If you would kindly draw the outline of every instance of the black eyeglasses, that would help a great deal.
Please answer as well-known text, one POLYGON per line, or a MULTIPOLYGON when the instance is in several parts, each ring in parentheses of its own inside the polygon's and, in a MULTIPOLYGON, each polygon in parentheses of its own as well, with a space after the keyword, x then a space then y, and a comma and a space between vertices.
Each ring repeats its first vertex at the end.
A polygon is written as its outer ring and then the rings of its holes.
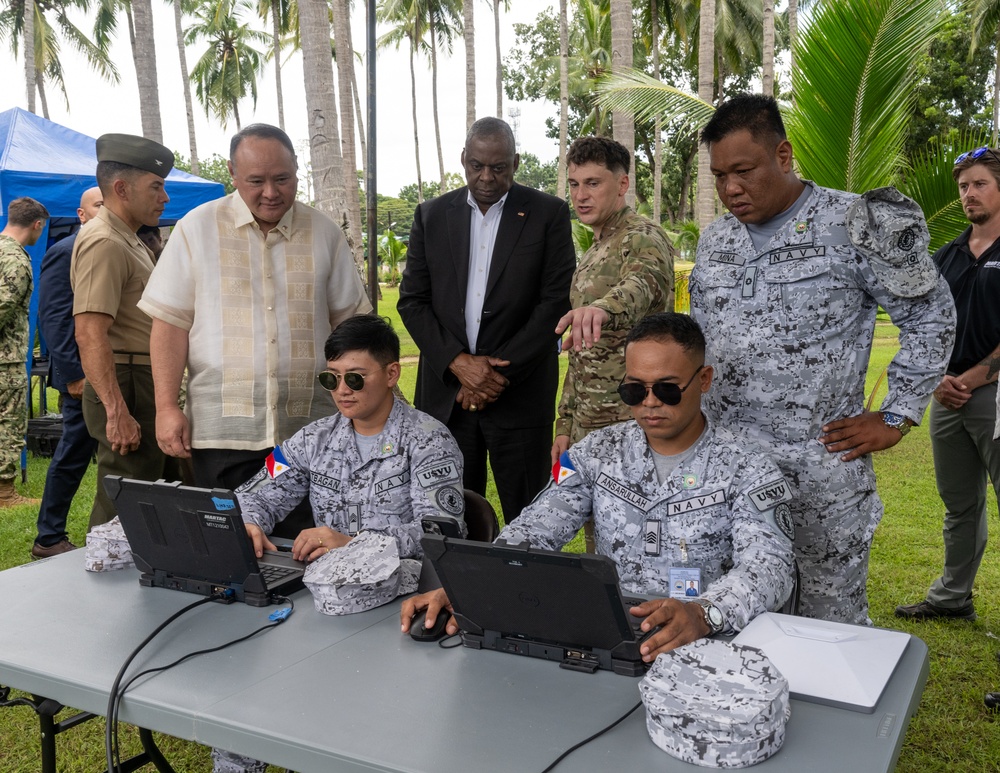
MULTIPOLYGON (((338 389, 341 377, 337 374, 330 371, 323 371, 316 376, 322 387, 332 393, 338 389)), ((349 389, 355 392, 362 391, 365 385, 364 375, 354 372, 348 372, 343 375, 343 379, 349 389)))
POLYGON ((958 165, 968 159, 976 160, 988 153, 992 156, 994 160, 1000 163, 1000 157, 988 146, 983 146, 976 149, 962 153, 955 158, 954 165, 958 165))
POLYGON ((668 382, 657 382, 650 384, 638 382, 625 382, 624 377, 618 386, 617 391, 621 399, 626 405, 633 406, 642 403, 650 389, 654 396, 663 404, 672 406, 680 403, 683 392, 687 389, 704 366, 704 365, 698 367, 685 386, 680 388, 676 383, 668 382))

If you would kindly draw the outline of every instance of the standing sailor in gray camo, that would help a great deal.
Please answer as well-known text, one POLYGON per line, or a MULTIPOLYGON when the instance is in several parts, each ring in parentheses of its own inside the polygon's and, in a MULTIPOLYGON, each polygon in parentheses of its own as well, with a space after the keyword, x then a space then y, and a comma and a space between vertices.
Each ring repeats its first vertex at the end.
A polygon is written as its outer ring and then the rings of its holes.
POLYGON ((918 205, 889 187, 858 195, 819 187, 797 177, 777 105, 771 98, 741 94, 721 106, 700 136, 708 148, 719 197, 730 212, 703 231, 690 283, 692 315, 703 325, 708 343, 708 362, 717 368, 719 387, 705 401, 708 417, 771 453, 792 485, 791 514, 795 527, 795 550, 801 578, 800 615, 861 624, 868 622, 866 583, 871 538, 884 510, 876 490, 871 453, 895 445, 921 418, 931 394, 944 374, 955 336, 955 309, 947 286, 928 257, 926 224, 918 205), (887 310, 900 331, 900 349, 888 370, 889 390, 879 412, 864 411, 864 386, 878 306, 887 310))

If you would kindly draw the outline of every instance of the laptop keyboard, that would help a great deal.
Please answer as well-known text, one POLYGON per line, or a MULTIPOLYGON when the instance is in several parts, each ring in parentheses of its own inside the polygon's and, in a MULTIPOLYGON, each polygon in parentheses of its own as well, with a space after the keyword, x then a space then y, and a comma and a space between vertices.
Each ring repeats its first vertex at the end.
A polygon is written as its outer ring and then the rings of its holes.
POLYGON ((259 566, 262 577, 268 587, 276 584, 301 570, 294 568, 268 564, 264 564, 259 566))

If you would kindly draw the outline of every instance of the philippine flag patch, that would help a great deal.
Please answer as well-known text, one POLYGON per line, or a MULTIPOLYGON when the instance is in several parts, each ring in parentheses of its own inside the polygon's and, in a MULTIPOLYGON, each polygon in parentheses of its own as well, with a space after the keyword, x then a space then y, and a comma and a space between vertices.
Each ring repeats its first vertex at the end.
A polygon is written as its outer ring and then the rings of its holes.
POLYGON ((562 483, 578 473, 572 463, 567 451, 564 451, 557 462, 553 467, 552 471, 553 479, 557 485, 562 483))
POLYGON ((272 452, 265 461, 265 466, 271 478, 276 478, 283 473, 289 470, 289 466, 284 456, 280 446, 276 446, 272 452))

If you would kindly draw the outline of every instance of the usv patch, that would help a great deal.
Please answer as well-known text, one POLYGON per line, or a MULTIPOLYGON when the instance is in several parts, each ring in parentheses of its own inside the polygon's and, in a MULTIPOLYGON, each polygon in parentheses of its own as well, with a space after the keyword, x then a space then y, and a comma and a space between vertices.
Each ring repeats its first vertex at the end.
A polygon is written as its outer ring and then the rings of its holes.
POLYGON ((788 502, 792 499, 790 487, 783 478, 775 480, 749 492, 749 497, 758 511, 763 512, 772 509, 781 503, 788 502))
POLYGON ((457 481, 459 477, 457 466, 452 462, 445 462, 424 466, 416 471, 417 478, 419 485, 423 488, 437 487, 443 483, 450 481, 457 481))

